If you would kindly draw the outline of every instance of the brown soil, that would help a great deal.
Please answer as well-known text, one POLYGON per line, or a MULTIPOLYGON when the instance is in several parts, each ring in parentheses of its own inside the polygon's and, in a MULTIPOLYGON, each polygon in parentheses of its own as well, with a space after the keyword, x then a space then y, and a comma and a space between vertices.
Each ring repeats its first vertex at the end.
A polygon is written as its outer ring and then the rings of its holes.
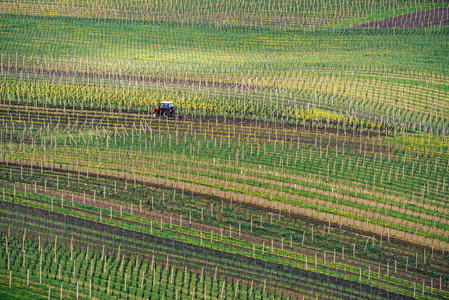
MULTIPOLYGON (((361 228, 349 225, 353 222, 344 222, 342 218, 336 218, 326 214, 328 220, 323 220, 320 216, 312 217, 312 214, 308 213, 309 209, 294 209, 289 205, 283 207, 281 215, 287 215, 291 218, 298 219, 319 225, 328 225, 334 228, 338 228, 367 236, 373 237, 377 240, 382 238, 384 241, 389 240, 393 243, 405 246, 412 246, 418 248, 423 249, 444 255, 443 247, 434 247, 430 246, 430 240, 427 241, 422 237, 415 236, 413 237, 421 242, 416 242, 408 239, 404 236, 387 237, 386 234, 379 234, 380 230, 370 230, 369 226, 361 228)), ((270 212, 275 214, 279 212, 279 204, 271 201, 264 201, 251 197, 241 197, 237 194, 228 193, 226 198, 224 191, 223 193, 215 191, 217 193, 207 194, 205 190, 199 189, 194 185, 190 184, 183 184, 184 193, 198 196, 228 203, 232 202, 236 205, 240 205, 255 208, 260 211, 270 212)), ((170 180, 156 180, 149 182, 139 175, 133 178, 137 184, 146 185, 163 189, 172 189, 176 186, 181 190, 181 186, 170 180)), ((107 174, 98 173, 98 176, 109 179, 122 180, 125 178, 120 176, 122 172, 107 172, 107 174)), ((77 171, 66 169, 60 169, 56 166, 50 167, 51 163, 45 163, 43 169, 55 171, 69 172, 77 175, 77 171)), ((392 236, 399 232, 392 230, 392 236)), ((210 230, 209 226, 205 226, 206 231, 210 230)), ((26 165, 26 161, 21 161, 22 165, 26 165)), ((91 175, 96 174, 95 170, 92 170, 91 175)), ((103 207, 107 209, 112 205, 106 206, 103 207)), ((13 164, 19 161, 13 162, 8 163, 13 164)), ((80 174, 85 174, 82 170, 80 174)), ((137 215, 138 208, 136 207, 137 215)), ((68 199, 68 206, 70 204, 68 199)))
MULTIPOLYGON (((287 288, 277 285, 276 281, 280 279, 279 274, 273 273, 274 284, 266 290, 279 295, 287 293, 294 297, 291 299, 302 299, 300 298, 297 290, 291 287, 287 288)), ((86 236, 86 242, 82 242, 79 240, 73 240, 72 242, 77 249, 83 251, 88 244, 90 253, 102 253, 100 247, 93 246, 94 240, 92 240, 86 236)), ((150 257, 150 252, 144 254, 137 250, 137 252, 130 252, 131 242, 127 241, 128 250, 122 249, 121 253, 123 253, 129 259, 134 261, 134 254, 139 253, 141 261, 149 264, 151 260, 150 257)), ((220 278, 228 276, 228 280, 234 281, 238 279, 239 283, 249 286, 249 280, 242 276, 242 277, 225 273, 222 268, 217 271, 218 278, 220 278)), ((329 279, 336 284, 341 284, 347 288, 353 283, 350 281, 345 279, 330 277, 328 275, 327 280, 329 283, 329 279)), ((317 273, 309 271, 309 279, 316 280, 320 283, 326 283, 326 278, 325 276, 320 279, 320 275, 317 273)), ((154 256, 155 265, 164 266, 167 262, 160 257, 154 256)), ((248 260, 245 260, 246 264, 250 265, 256 264, 263 265, 263 261, 249 258, 249 264, 248 264, 248 260)), ((182 270, 185 265, 184 263, 172 261, 174 262, 169 264, 180 270, 182 270)), ((239 260, 240 258, 237 254, 236 258, 228 252, 224 252, 224 257, 230 260, 239 260)), ((189 271, 198 274, 204 272, 198 267, 189 266, 189 271)), ((272 268, 274 270, 280 270, 286 267, 281 264, 273 263, 272 268)), ((306 282, 302 283, 294 282, 292 285, 296 287, 305 287, 306 282)), ((154 239, 154 243, 158 243, 157 238, 151 235, 145 234, 148 240, 154 239)), ((296 276, 298 276, 300 269, 296 267, 291 269, 296 276)), ((361 288, 366 292, 370 290, 368 285, 362 284, 361 288)), ((88 227, 93 229, 95 222, 91 221, 87 221, 88 227)), ((256 286, 262 286, 262 281, 255 279, 254 282, 256 286)), ((67 220, 69 224, 74 224, 72 216, 68 216, 67 220)), ((243 259, 239 266, 235 266, 243 273, 243 259)), ((126 230, 125 236, 132 237, 132 231, 126 230)), ((173 242, 173 246, 180 250, 181 244, 173 242)), ((17 210, 20 206, 21 211, 25 212, 25 206, 17 204, 17 210)), ((51 236, 40 233, 40 237, 43 237, 49 240, 51 236)), ((68 247, 70 245, 59 240, 59 245, 68 247)), ((63 214, 52 212, 51 215, 56 215, 62 219, 63 214)), ((384 295, 388 293, 384 290, 379 288, 378 292, 384 295)), ((107 255, 115 256, 115 253, 110 253, 110 249, 106 251, 107 255)), ((106 239, 104 245, 111 246, 110 241, 106 239)), ((37 211, 33 210, 30 212, 31 216, 35 216, 37 211)), ((27 239, 37 241, 36 237, 31 236, 27 239)), ((413 299, 411 298, 401 294, 402 299, 413 299)), ((220 255, 221 251, 217 250, 215 251, 218 258, 220 255)), ((55 226, 55 230, 63 230, 61 227, 55 226)), ((25 225, 26 228, 31 230, 32 226, 30 225, 25 225)), ((343 273, 350 274, 343 270, 339 270, 339 273, 343 273)), ((192 262, 192 257, 188 255, 188 261, 192 262)), ((20 229, 17 228, 12 230, 20 233, 20 229)), ((75 230, 80 234, 82 230, 75 230)), ((109 227, 107 232, 111 232, 109 227)), ((46 210, 41 212, 45 214, 46 210)), ((58 233, 55 231, 55 237, 58 233)), ((7 220, 5 224, 9 224, 7 220)), ((111 225, 103 225, 107 227, 111 225)), ((136 249, 140 249, 138 245, 136 249)), ((346 296, 344 299, 348 299, 346 296)), ((42 225, 40 222, 37 223, 42 225)))
MULTIPOLYGON (((350 208, 340 205, 337 203, 331 203, 320 200, 314 200, 315 203, 332 208, 359 214, 362 216, 367 216, 371 219, 376 218, 385 219, 386 221, 391 220, 392 217, 387 217, 371 212, 367 212, 362 209, 350 208)), ((234 175, 236 174, 210 169, 184 166, 185 169, 191 171, 206 171, 210 173, 221 174, 227 174, 230 179, 229 183, 223 180, 216 179, 212 181, 214 184, 227 185, 231 185, 245 190, 249 187, 240 183, 232 183, 232 178, 240 176, 234 175)), ((349 200, 374 207, 380 205, 372 201, 361 199, 357 197, 353 197, 342 194, 336 195, 332 193, 332 197, 349 200)), ((288 195, 288 189, 292 188, 292 186, 287 184, 283 184, 284 191, 277 191, 276 194, 284 197, 289 197, 298 201, 307 201, 306 197, 288 195)), ((441 218, 437 218, 432 216, 428 216, 424 213, 417 212, 404 209, 403 213, 436 221, 441 222, 441 218)), ((257 181, 272 185, 277 185, 279 182, 272 180, 250 176, 246 176, 247 180, 257 180, 257 181)), ((319 190, 305 186, 298 186, 299 189, 312 192, 323 195, 330 195, 330 193, 323 190, 319 190)), ((427 230, 431 232, 440 232, 444 237, 445 233, 422 225, 421 226, 415 225, 406 221, 402 221, 406 225, 411 227, 416 226, 422 230, 427 230)), ((250 188, 258 194, 262 193, 269 194, 271 190, 261 187, 253 186, 250 188)), ((188 173, 189 174, 183 174, 182 177, 194 178, 196 180, 209 181, 211 180, 188 173)), ((115 169, 120 169, 123 165, 112 163, 113 162, 104 164, 115 169)), ((169 175, 171 171, 160 170, 156 169, 151 171, 161 173, 165 175, 169 175)), ((391 211, 401 212, 400 206, 389 207, 391 211)), ((292 178, 308 181, 308 178, 304 177, 293 176, 292 178)), ((78 162, 83 163, 87 163, 87 161, 78 160, 67 160, 74 163, 78 162)), ((407 204, 411 202, 396 197, 396 201, 403 201, 407 204)), ((419 206, 428 209, 433 208, 429 205, 418 205, 419 206)), ((153 162, 153 165, 164 165, 162 162, 153 162)), ((355 190, 359 193, 363 193, 363 188, 355 190)), ((139 163, 145 163, 145 161, 139 160, 132 160, 139 163)), ((90 173, 95 173, 96 169, 90 169, 90 173)), ((123 158, 122 161, 130 161, 129 159, 123 158)), ((146 171, 151 172, 148 168, 146 171)), ((110 208, 105 206, 104 208, 110 208)))
POLYGON ((364 23, 353 26, 355 28, 401 28, 405 29, 416 28, 426 28, 434 26, 437 26, 449 23, 449 6, 447 7, 442 7, 420 11, 412 13, 396 16, 374 21, 364 23))
MULTIPOLYGON (((164 224, 168 224, 171 220, 163 213, 145 210, 145 213, 140 212, 137 205, 134 214, 144 218, 158 220, 164 218, 164 224)), ((106 209, 113 206, 115 211, 119 211, 120 204, 98 198, 94 201, 91 197, 84 198, 90 205, 101 208, 106 209)), ((206 232, 213 230, 218 234, 217 227, 208 225, 194 221, 190 222, 186 218, 183 226, 187 228, 194 228, 206 232)), ((260 238, 251 234, 242 233, 238 239, 253 243, 269 245, 270 239, 264 238, 260 238)), ((243 207, 250 207, 267 212, 277 213, 279 211, 251 203, 247 203, 242 201, 234 201, 235 205, 243 207)), ((293 219, 306 219, 310 224, 331 225, 330 223, 298 214, 293 213, 293 219)), ((311 257, 317 254, 321 256, 322 252, 311 249, 308 249, 295 245, 294 248, 289 248, 296 252, 300 251, 311 257)), ((402 240, 391 237, 392 244, 388 246, 390 250, 394 247, 396 252, 399 248, 403 251, 403 246, 395 246, 397 245, 403 245, 402 240)), ((59 194, 64 195, 64 199, 67 199, 67 205, 70 206, 71 193, 67 190, 65 190, 59 194)), ((344 261, 354 267, 359 268, 360 266, 357 262, 353 262, 351 258, 349 257, 344 261)), ((54 191, 49 190, 46 192, 39 187, 39 193, 55 196, 54 191)), ((390 240, 386 235, 375 234, 379 240, 385 241, 390 240)), ((371 236, 372 232, 363 230, 356 232, 366 236, 371 236)), ((83 203, 82 196, 76 195, 74 199, 76 203, 83 203)), ((213 199, 219 200, 221 199, 228 203, 230 202, 230 199, 212 196, 213 199)), ((340 224, 340 229, 352 231, 352 227, 348 226, 343 227, 340 224)), ((292 212, 285 211, 281 213, 292 218, 292 212)), ((186 194, 192 193, 197 196, 201 193, 185 190, 186 194)), ((123 212, 130 213, 129 207, 125 205, 123 212)), ((118 179, 114 177, 101 175, 101 178, 118 179)), ((169 187, 161 185, 156 185, 159 189, 165 189, 169 187)), ((377 267, 374 261, 370 265, 373 270, 377 267)), ((138 182, 139 184, 153 186, 151 183, 138 182)), ((114 216, 113 219, 123 221, 121 218, 114 216)), ((425 248, 430 252, 431 248, 422 247, 421 251, 425 248)), ((12 185, 6 183, 5 185, 12 189, 12 185)), ((77 211, 81 211, 86 212, 80 209, 71 208, 77 211)), ((104 217, 109 219, 109 215, 105 213, 104 217)), ((407 243, 406 245, 413 246, 413 243, 407 243)), ((334 224, 334 228, 338 228, 338 224, 334 224)), ((178 225, 175 219, 173 224, 178 225)), ((207 194, 201 194, 205 198, 207 194)), ((36 202, 44 203, 42 200, 36 202)), ((436 249, 436 253, 440 252, 436 249)), ((338 258, 337 261, 341 262, 338 258)), ((16 188, 16 190, 22 190, 16 188)), ((134 224, 134 222, 129 223, 134 224)))
MULTIPOLYGON (((263 87, 259 85, 236 83, 238 82, 233 83, 221 82, 222 77, 217 77, 217 81, 183 79, 171 77, 167 78, 165 73, 161 73, 155 77, 151 78, 141 76, 125 74, 125 75, 116 74, 108 78, 100 78, 104 80, 117 80, 153 84, 157 83, 161 85, 178 86, 185 86, 189 87, 193 86, 200 88, 225 89, 252 90, 263 87)), ((18 67, 16 68, 9 68, 8 71, 11 74, 18 74, 37 74, 58 77, 74 77, 86 79, 99 79, 100 75, 93 73, 88 73, 71 71, 53 70, 30 69, 18 67)), ((191 73, 188 77, 192 77, 191 73)))
MULTIPOLYGON (((74 110, 64 110, 56 108, 45 108, 43 113, 38 107, 14 105, 4 107, 17 108, 17 112, 13 115, 6 114, 6 119, 26 121, 31 115, 31 123, 35 123, 37 117, 39 125, 43 121, 39 118, 44 118, 53 126, 52 117, 63 125, 72 125, 72 129, 77 128, 89 127, 93 124, 113 128, 114 122, 120 122, 130 131, 135 125, 137 129, 142 122, 154 129, 165 125, 175 127, 182 132, 191 130, 190 126, 195 126, 196 132, 209 131, 206 135, 213 136, 213 132, 227 136, 233 139, 247 138, 260 140, 275 141, 296 144, 298 140, 302 144, 315 145, 315 137, 320 136, 326 136, 333 135, 333 138, 344 139, 345 148, 359 149, 361 138, 375 139, 392 135, 385 131, 380 132, 364 128, 362 132, 351 128, 343 129, 321 124, 313 124, 301 122, 297 124, 287 123, 280 124, 268 121, 218 117, 206 116, 208 117, 199 116, 177 115, 169 119, 153 118, 140 115, 124 113, 113 113, 103 112, 93 115, 82 114, 78 117, 68 115, 80 111, 74 110), (59 118, 62 111, 65 115, 63 119, 59 118)), ((376 141, 376 149, 372 148, 371 152, 383 153, 387 154, 387 147, 393 146, 388 143, 376 141)), ((326 140, 320 141, 320 145, 325 146, 326 140)), ((117 131, 121 132, 123 127, 119 127, 117 131)))

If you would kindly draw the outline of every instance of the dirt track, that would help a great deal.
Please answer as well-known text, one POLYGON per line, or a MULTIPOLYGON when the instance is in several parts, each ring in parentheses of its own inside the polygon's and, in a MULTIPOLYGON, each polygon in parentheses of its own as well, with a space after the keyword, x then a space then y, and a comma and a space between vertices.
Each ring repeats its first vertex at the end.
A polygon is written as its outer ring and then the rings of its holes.
MULTIPOLYGON (((176 182, 172 180, 159 178, 152 178, 151 181, 144 175, 134 175, 122 173, 121 171, 96 171, 92 170, 91 175, 96 172, 100 175, 107 178, 119 178, 132 180, 134 179, 138 184, 155 186, 156 187, 169 187, 169 189, 175 189, 194 192, 197 195, 219 201, 222 200, 229 202, 231 197, 236 202, 255 207, 261 210, 276 212, 279 208, 279 202, 268 200, 263 200, 257 197, 239 194, 214 188, 210 188, 209 193, 204 189, 196 184, 176 182)), ((284 215, 288 214, 294 217, 312 221, 319 224, 326 224, 330 221, 336 227, 340 224, 354 224, 348 227, 351 231, 355 230, 369 234, 369 236, 380 236, 380 234, 386 235, 385 228, 371 223, 367 224, 361 221, 357 221, 343 217, 323 212, 317 212, 309 208, 301 208, 291 205, 284 205, 283 210, 285 211, 284 215)), ((407 235, 407 233, 393 229, 390 234, 400 240, 404 240, 406 243, 427 245, 428 248, 435 243, 435 249, 447 249, 447 243, 426 238, 422 236, 407 235)), ((49 163, 44 163, 42 168, 46 169, 59 170, 55 164, 49 163)), ((76 172, 73 168, 64 170, 60 171, 71 172, 76 172)), ((31 163, 26 161, 20 161, 21 165, 27 165, 31 163)), ((17 160, 9 163, 18 163, 19 161, 17 160)), ((371 218, 375 218, 374 212, 371 218)), ((393 221, 390 217, 389 221, 393 221)))
POLYGON ((374 21, 363 23, 353 26, 355 28, 402 28, 406 29, 415 28, 425 28, 442 25, 448 23, 449 23, 449 6, 447 7, 441 7, 433 9, 425 10, 417 12, 396 16, 374 21))

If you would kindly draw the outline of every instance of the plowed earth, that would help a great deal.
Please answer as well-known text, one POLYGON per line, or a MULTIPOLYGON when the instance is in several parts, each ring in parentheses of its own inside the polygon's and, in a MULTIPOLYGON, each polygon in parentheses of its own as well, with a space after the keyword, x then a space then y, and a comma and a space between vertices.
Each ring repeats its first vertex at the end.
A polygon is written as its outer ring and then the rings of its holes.
POLYGON ((418 28, 426 28, 436 26, 438 26, 449 23, 449 6, 447 7, 441 7, 433 9, 425 10, 407 14, 396 16, 374 21, 363 23, 353 26, 355 28, 401 28, 405 29, 418 28))

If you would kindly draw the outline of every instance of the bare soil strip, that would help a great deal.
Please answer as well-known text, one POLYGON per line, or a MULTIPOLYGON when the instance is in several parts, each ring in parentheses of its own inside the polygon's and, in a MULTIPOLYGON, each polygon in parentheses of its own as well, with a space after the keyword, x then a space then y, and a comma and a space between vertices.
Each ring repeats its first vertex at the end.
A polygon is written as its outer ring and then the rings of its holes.
POLYGON ((358 24, 352 27, 357 28, 400 28, 404 29, 421 28, 426 28, 436 26, 440 26, 449 23, 449 6, 447 7, 442 7, 420 11, 412 13, 396 16, 374 21, 358 24))
MULTIPOLYGON (((76 248, 83 251, 85 246, 89 244, 91 252, 101 253, 101 248, 93 246, 94 241, 86 237, 86 242, 81 242, 75 239, 71 242, 78 246, 76 248)), ((146 262, 146 263, 150 263, 151 259, 150 257, 150 253, 143 253, 139 251, 140 247, 137 243, 137 252, 132 253, 128 250, 123 249, 122 252, 126 254, 128 258, 134 261, 134 255, 138 253, 142 260, 146 262)), ((145 234, 147 242, 148 241, 152 240, 156 243, 160 245, 160 239, 157 243, 157 237, 147 234, 145 234)), ((124 229, 124 235, 130 238, 133 236, 133 232, 130 230, 124 229)), ((157 265, 164 266, 165 264, 165 260, 159 260, 155 257, 155 261, 157 265)), ((69 224, 76 224, 73 216, 68 216, 67 220, 69 224)), ((312 279, 320 281, 318 273, 312 272, 312 279)), ((350 282, 346 280, 338 278, 338 281, 349 286, 350 282)), ((95 225, 93 221, 87 221, 88 228, 93 228, 94 224, 95 225)), ((231 259, 231 253, 227 252, 223 252, 225 258, 231 259)), ((193 272, 199 274, 199 268, 191 267, 190 268, 193 272)), ((18 204, 13 207, 20 207, 21 211, 25 211, 25 206, 18 204)), ((174 247, 179 248, 182 244, 179 242, 173 242, 174 247)), ((51 215, 56 215, 62 219, 63 214, 52 212, 51 215)), ((299 274, 298 267, 293 268, 294 274, 299 274)), ((111 241, 105 240, 105 245, 111 246, 111 241)), ((227 276, 221 269, 221 272, 217 272, 218 275, 227 276)), ((108 228, 107 232, 112 232, 109 225, 102 225, 108 228)), ((244 279, 244 277, 234 276, 233 275, 232 280, 239 278, 244 279)), ((55 226, 55 230, 63 230, 62 227, 55 226)), ((109 255, 114 256, 116 253, 110 253, 110 249, 105 253, 109 253, 109 255)), ((220 255, 221 251, 216 250, 217 257, 221 256, 220 255)), ((262 265, 262 261, 259 261, 259 259, 252 259, 260 263, 257 264, 262 265)), ((131 246, 132 242, 126 242, 127 246, 131 246)), ((284 288, 284 291, 288 291, 293 292, 292 290, 284 288)), ((402 295, 404 298, 401 299, 411 299, 406 296, 402 295)), ((40 235, 41 237, 45 236, 47 239, 51 236, 40 235)), ((283 266, 280 264, 275 264, 280 268, 283 266)), ((386 291, 382 289, 378 291, 386 293, 386 291)), ((25 225, 30 229, 32 228, 31 225, 25 225)), ((30 214, 36 215, 36 210, 30 214)), ((300 286, 296 281, 295 285, 300 286)), ((254 263, 250 261, 250 266, 254 263)), ((271 292, 276 293, 276 289, 271 292)), ((345 273, 345 271, 341 270, 339 271, 345 273)), ((47 212, 43 211, 42 213, 44 214, 47 212)), ((77 231, 79 233, 81 233, 81 230, 77 231)), ((321 280, 325 281, 325 277, 321 280)), ((353 262, 349 264, 354 265, 353 262)), ((260 281, 259 284, 263 284, 260 281)), ((294 298, 299 300, 300 298, 294 298)), ((281 286, 277 288, 282 288, 281 286)), ((242 273, 243 275, 243 268, 242 273)), ((36 240, 36 238, 33 239, 36 240)))
MULTIPOLYGON (((229 181, 212 178, 196 175, 192 172, 178 174, 179 179, 183 182, 197 182, 212 183, 214 187, 224 186, 237 188, 248 193, 241 196, 244 197, 250 194, 270 194, 275 193, 278 197, 288 198, 300 202, 307 202, 361 216, 362 217, 367 217, 371 220, 378 219, 388 222, 397 223, 408 227, 439 234, 447 237, 449 233, 443 230, 432 228, 431 225, 424 225, 390 216, 384 216, 378 212, 373 212, 344 205, 338 204, 338 200, 349 200, 367 206, 376 207, 382 210, 388 209, 395 212, 423 218, 432 221, 443 223, 447 220, 424 213, 410 210, 406 208, 401 208, 400 205, 394 206, 365 199, 313 188, 302 185, 296 187, 292 184, 284 183, 264 178, 249 176, 245 176, 246 179, 256 181, 270 185, 281 185, 282 189, 281 191, 267 189, 267 188, 233 182, 232 179, 239 178, 236 174, 212 169, 208 169, 182 165, 182 169, 190 171, 201 171, 224 176, 229 177, 229 181), (306 197, 291 194, 287 191, 291 189, 298 189, 338 199, 336 203, 326 201, 317 199, 310 199, 306 197)), ((153 169, 142 167, 135 167, 134 171, 140 174, 160 173, 164 177, 173 175, 173 172, 160 169, 153 169)), ((407 199, 388 195, 383 195, 383 197, 396 201, 400 204, 416 204, 407 199)), ((102 165, 116 170, 123 168, 123 165, 112 163, 103 163, 102 165)), ((362 188, 351 189, 361 195, 375 195, 375 193, 366 191, 362 188)), ((418 203, 417 206, 429 210, 435 208, 431 205, 418 203)), ((302 180, 310 182, 309 178, 291 175, 290 178, 302 180)), ((88 165, 88 161, 74 160, 70 159, 68 161, 80 163, 88 165)), ((343 184, 338 186, 350 190, 351 188, 343 184)), ((97 169, 88 168, 91 173, 96 173, 97 169)), ((156 162, 152 165, 165 165, 164 163, 156 162)), ((239 167, 246 172, 251 170, 250 169, 239 167)), ((6 160, 10 163, 14 163, 14 160, 6 160)), ((86 167, 80 167, 85 173, 86 167)), ((136 162, 144 163, 146 162, 138 160, 136 162)))
MULTIPOLYGON (((268 208, 275 211, 281 209, 298 217, 315 218, 318 220, 326 220, 323 222, 331 222, 340 225, 346 224, 353 230, 358 229, 364 231, 370 232, 370 236, 383 234, 385 236, 388 234, 397 238, 403 240, 413 243, 425 245, 433 247, 437 249, 447 249, 447 242, 436 240, 426 237, 404 232, 392 228, 388 233, 385 227, 348 218, 307 208, 300 208, 294 205, 284 203, 283 205, 279 202, 229 191, 223 191, 219 189, 211 187, 207 187, 192 183, 181 182, 173 180, 162 178, 149 177, 145 175, 135 174, 130 174, 120 171, 97 169, 88 168, 91 174, 97 173, 103 176, 109 176, 124 179, 135 180, 144 184, 155 184, 181 190, 181 189, 194 191, 202 195, 204 194, 211 198, 224 199, 228 199, 232 198, 236 201, 268 208)), ((43 168, 50 169, 57 169, 60 164, 48 163, 43 163, 43 168)), ((26 165, 30 165, 34 162, 16 160, 8 162, 12 163, 26 165)), ((66 172, 78 172, 79 169, 75 166, 66 166, 66 172)), ((393 217, 386 217, 386 221, 394 223, 397 220, 393 217)), ((373 212, 371 218, 377 217, 373 212)), ((82 170, 83 174, 86 171, 82 170)))

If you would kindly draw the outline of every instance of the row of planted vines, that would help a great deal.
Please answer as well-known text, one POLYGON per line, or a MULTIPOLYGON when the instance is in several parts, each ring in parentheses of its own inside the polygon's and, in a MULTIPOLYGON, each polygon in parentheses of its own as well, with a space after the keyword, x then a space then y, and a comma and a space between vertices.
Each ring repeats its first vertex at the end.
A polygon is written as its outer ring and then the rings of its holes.
POLYGON ((36 244, 53 245, 48 254, 49 278, 59 278, 53 255, 60 255, 57 249, 75 249, 80 266, 94 262, 85 258, 96 253, 104 261, 112 260, 110 264, 98 267, 103 280, 94 285, 76 274, 85 274, 91 268, 73 274, 73 261, 62 271, 71 275, 62 283, 74 287, 75 281, 83 286, 82 293, 106 292, 108 275, 127 258, 129 270, 120 272, 120 283, 126 275, 136 290, 110 291, 121 298, 130 293, 141 298, 154 290, 160 295, 192 295, 194 289, 201 295, 210 288, 208 296, 216 298, 224 284, 231 296, 250 297, 268 297, 270 292, 278 296, 309 295, 308 284, 316 285, 315 293, 331 296, 386 295, 391 292, 406 295, 444 296, 447 282, 447 232, 446 204, 448 185, 445 175, 448 169, 447 142, 405 138, 401 144, 393 143, 390 137, 370 137, 366 143, 350 132, 327 133, 299 127, 272 128, 272 124, 230 123, 217 125, 214 118, 200 121, 148 120, 138 115, 85 116, 85 120, 71 121, 71 114, 55 117, 50 109, 15 107, 3 114, 2 151, 2 229, 4 233, 5 269, 13 271, 18 278, 29 273, 39 276, 39 269, 29 271, 21 249, 8 256, 17 241, 28 237, 37 257, 44 254, 36 252, 36 244), (155 271, 169 282, 201 274, 189 288, 185 283, 173 288, 150 284, 155 271), (139 283, 146 279, 148 291, 139 283), (18 122, 19 113, 27 118, 18 122), (419 293, 411 288, 418 284, 419 293))
POLYGON ((449 230, 447 204, 449 197, 448 86, 448 4, 444 1, 342 1, 338 0, 246 1, 37 1, 18 0, 0 4, 0 298, 59 299, 449 299, 449 230), (177 111, 170 118, 152 117, 153 108, 163 101, 173 101, 177 111))

